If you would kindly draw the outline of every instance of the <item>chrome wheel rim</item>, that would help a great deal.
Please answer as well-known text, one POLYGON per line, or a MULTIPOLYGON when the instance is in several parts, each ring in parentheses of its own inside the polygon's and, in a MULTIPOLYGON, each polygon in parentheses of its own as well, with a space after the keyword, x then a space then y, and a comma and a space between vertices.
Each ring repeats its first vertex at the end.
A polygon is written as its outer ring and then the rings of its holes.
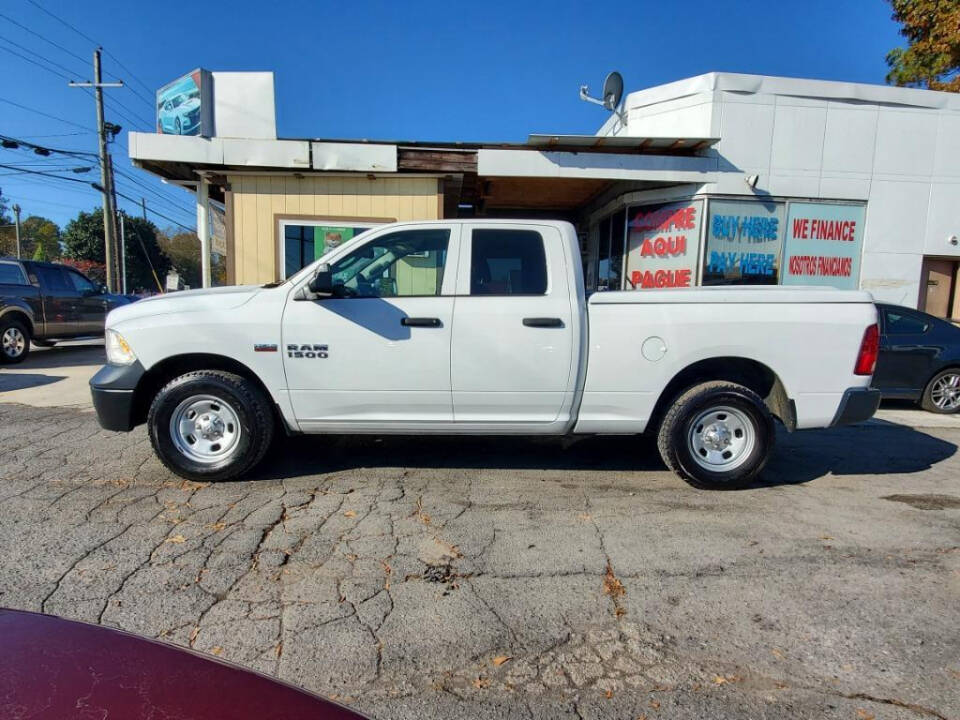
POLYGON ((757 432, 753 422, 745 412, 729 406, 716 406, 701 412, 690 425, 687 439, 688 449, 694 461, 703 468, 715 472, 725 472, 739 467, 749 458, 756 444, 757 432))
POLYGON ((4 332, 0 340, 0 344, 5 355, 11 358, 16 358, 23 354, 26 346, 26 339, 22 331, 16 327, 9 327, 4 332))
POLYGON ((934 384, 931 390, 931 400, 938 409, 950 411, 960 409, 960 374, 956 373, 949 373, 939 378, 934 384))
POLYGON ((236 452, 241 435, 241 427, 237 413, 228 403, 219 398, 209 395, 198 395, 187 398, 178 405, 171 417, 169 429, 172 441, 179 452, 194 462, 209 465, 224 461, 236 452))

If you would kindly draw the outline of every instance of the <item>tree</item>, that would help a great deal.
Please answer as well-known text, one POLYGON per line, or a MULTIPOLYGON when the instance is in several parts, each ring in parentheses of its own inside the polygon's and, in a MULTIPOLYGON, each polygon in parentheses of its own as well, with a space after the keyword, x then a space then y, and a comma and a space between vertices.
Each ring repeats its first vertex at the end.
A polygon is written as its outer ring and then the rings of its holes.
MULTIPOLYGON (((158 245, 158 229, 153 223, 135 216, 125 216, 127 285, 129 290, 141 288, 155 291, 159 290, 151 268, 151 263, 161 284, 171 264, 158 245), (145 258, 145 251, 150 261, 145 258)), ((105 260, 102 209, 96 209, 88 213, 82 212, 67 224, 62 236, 66 256, 78 260, 89 260, 103 264, 105 260)))
POLYGON ((52 221, 44 217, 31 215, 23 221, 21 228, 21 249, 24 257, 31 257, 36 260, 52 260, 57 258, 61 255, 60 246, 60 228, 52 221))
POLYGON ((159 245, 181 277, 184 283, 193 288, 201 287, 201 260, 199 239, 196 233, 182 231, 171 234, 164 234, 159 237, 159 245))
POLYGON ((900 34, 908 40, 908 48, 895 48, 888 53, 886 60, 890 69, 886 82, 900 86, 927 88, 934 90, 960 92, 960 0, 889 0, 894 11, 892 18, 901 25, 900 34))
POLYGON ((15 228, 10 226, 15 222, 9 211, 9 200, 0 193, 0 256, 10 255, 14 255, 16 251, 15 228))

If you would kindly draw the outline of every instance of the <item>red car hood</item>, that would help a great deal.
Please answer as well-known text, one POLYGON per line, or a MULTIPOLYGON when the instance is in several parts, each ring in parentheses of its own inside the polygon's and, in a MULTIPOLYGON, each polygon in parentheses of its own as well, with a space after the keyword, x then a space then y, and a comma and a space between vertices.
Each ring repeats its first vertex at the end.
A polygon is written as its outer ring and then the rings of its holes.
POLYGON ((0 609, 0 718, 40 720, 106 719, 141 720, 268 720, 359 720, 363 717, 339 705, 263 675, 183 649, 116 630, 39 614, 0 609))

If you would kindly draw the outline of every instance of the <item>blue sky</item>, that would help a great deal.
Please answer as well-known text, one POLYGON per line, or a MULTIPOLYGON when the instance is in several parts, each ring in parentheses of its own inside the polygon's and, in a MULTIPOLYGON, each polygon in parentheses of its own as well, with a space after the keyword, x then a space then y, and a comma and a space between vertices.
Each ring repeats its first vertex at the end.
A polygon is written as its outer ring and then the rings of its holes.
MULTIPOLYGON (((630 91, 714 70, 876 83, 884 83, 886 51, 901 43, 887 3, 880 0, 780 2, 519 2, 309 2, 241 0, 187 4, 99 0, 94 14, 73 0, 3 0, 0 9, 0 134, 54 147, 95 152, 93 99, 56 73, 89 80, 93 39, 105 47, 104 70, 123 78, 131 87, 108 91, 107 119, 128 129, 153 130, 154 111, 148 100, 156 89, 197 66, 212 70, 271 70, 275 73, 278 134, 282 137, 374 138, 379 139, 523 141, 529 132, 592 133, 604 122, 606 111, 578 100, 578 86, 587 82, 596 95, 608 70, 620 70, 630 91), (69 121, 73 125, 13 106, 11 102, 69 121), (47 64, 46 71, 10 51, 47 64), (77 28, 72 30, 41 8, 77 28)), ((41 214, 61 223, 99 203, 98 193, 82 184, 17 174, 0 167, 2 194, 23 206, 24 215, 41 214)), ((122 147, 114 147, 120 191, 185 225, 192 225, 191 194, 162 184, 131 166, 122 147)), ((69 168, 89 164, 57 156, 44 158, 22 151, 0 150, 0 163, 96 180, 98 173, 71 174, 69 168)), ((140 208, 123 199, 120 206, 137 213, 140 208)), ((161 226, 171 225, 167 219, 152 217, 161 226)))

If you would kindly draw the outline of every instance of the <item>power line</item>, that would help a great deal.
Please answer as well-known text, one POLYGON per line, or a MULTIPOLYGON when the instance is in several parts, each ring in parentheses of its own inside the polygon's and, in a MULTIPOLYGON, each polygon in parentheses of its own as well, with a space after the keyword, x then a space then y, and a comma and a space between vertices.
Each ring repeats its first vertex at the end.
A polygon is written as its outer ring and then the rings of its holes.
POLYGON ((188 213, 193 213, 193 209, 175 202, 171 196, 165 195, 158 190, 143 182, 131 174, 115 168, 115 172, 128 180, 134 184, 144 189, 173 204, 178 208, 188 213))
MULTIPOLYGON (((87 185, 91 185, 90 181, 82 179, 68 177, 46 172, 34 170, 22 170, 22 173, 60 179, 68 181, 81 183, 87 185)), ((0 164, 0 168, 11 169, 17 170, 16 166, 0 164)))
POLYGON ((0 98, 0 101, 27 111, 76 127, 92 132, 97 132, 92 128, 76 123, 26 106, 4 98, 0 98))
MULTIPOLYGON (((34 0, 27 0, 28 2, 73 31, 81 37, 97 46, 102 45, 65 20, 45 8, 34 0)), ((144 83, 131 71, 127 68, 108 50, 104 49, 104 53, 109 57, 134 80, 140 84, 148 93, 152 92, 150 88, 144 83)))
MULTIPOLYGON (((61 45, 51 40, 42 34, 35 31, 29 27, 0 12, 0 17, 46 43, 51 46, 56 48, 85 64, 89 61, 61 45)), ((127 86, 130 91, 153 108, 155 104, 155 101, 144 95, 134 87, 127 86)), ((105 74, 116 79, 120 79, 116 74, 104 71, 105 74)))
POLYGON ((44 65, 30 58, 7 47, 0 45, 0 50, 3 50, 28 62, 44 70, 69 81, 75 79, 71 77, 44 65))
POLYGON ((18 145, 22 145, 35 150, 45 151, 49 153, 56 153, 75 156, 94 158, 98 157, 96 153, 71 150, 48 147, 32 143, 16 138, 0 134, 0 140, 12 142, 18 145))
MULTIPOLYGON (((40 59, 42 61, 47 63, 68 73, 74 74, 75 70, 64 66, 37 53, 31 49, 17 43, 4 36, 0 35, 0 40, 9 44, 40 59)), ((74 76, 79 78, 79 73, 74 76)))

